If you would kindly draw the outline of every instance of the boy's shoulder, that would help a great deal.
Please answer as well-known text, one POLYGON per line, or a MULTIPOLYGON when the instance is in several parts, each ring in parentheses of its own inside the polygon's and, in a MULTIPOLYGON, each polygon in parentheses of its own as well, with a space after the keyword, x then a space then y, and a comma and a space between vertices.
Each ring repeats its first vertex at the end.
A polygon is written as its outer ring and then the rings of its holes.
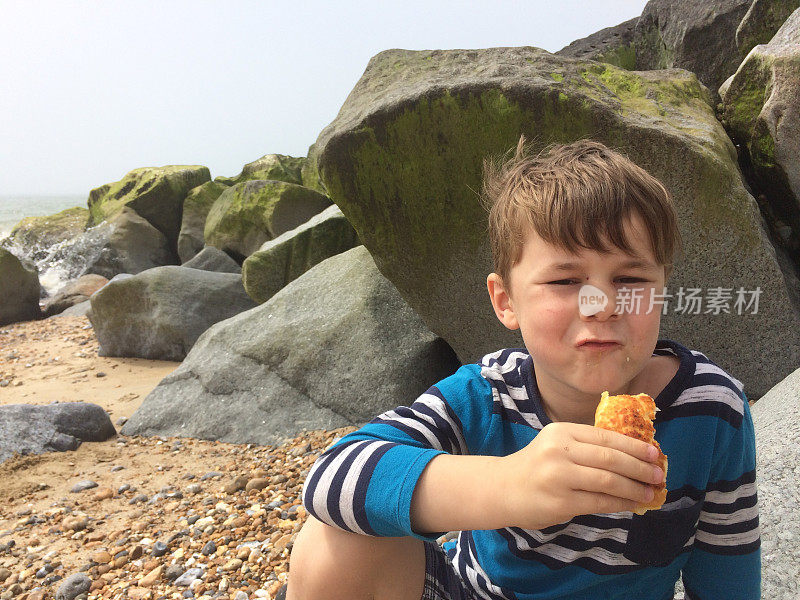
POLYGON ((668 412, 662 416, 714 416, 723 418, 738 427, 747 409, 747 400, 742 382, 728 372, 711 358, 699 350, 689 348, 670 339, 662 339, 657 342, 654 357, 676 357, 680 362, 675 374, 666 385, 662 396, 656 401, 660 410, 668 412))

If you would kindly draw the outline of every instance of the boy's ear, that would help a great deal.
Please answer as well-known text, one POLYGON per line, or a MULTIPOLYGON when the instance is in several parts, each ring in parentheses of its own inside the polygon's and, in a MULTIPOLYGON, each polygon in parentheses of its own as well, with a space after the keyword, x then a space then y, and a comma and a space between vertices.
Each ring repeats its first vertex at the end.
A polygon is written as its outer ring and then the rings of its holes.
POLYGON ((487 278, 487 286, 493 308, 497 317, 505 327, 511 330, 519 329, 520 325, 514 312, 512 299, 506 289, 500 276, 495 273, 491 273, 487 278))

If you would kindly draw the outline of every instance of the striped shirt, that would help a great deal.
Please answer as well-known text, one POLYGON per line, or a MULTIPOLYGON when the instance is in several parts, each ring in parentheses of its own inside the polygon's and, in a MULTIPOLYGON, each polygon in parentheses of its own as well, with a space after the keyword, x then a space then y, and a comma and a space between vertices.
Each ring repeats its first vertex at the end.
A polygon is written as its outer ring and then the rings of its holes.
MULTIPOLYGON (((638 515, 628 512, 578 516, 565 523, 535 531, 517 527, 459 532, 458 538, 444 545, 463 581, 480 597, 489 600, 596 599, 665 600, 672 598, 675 583, 682 575, 687 600, 760 599, 760 539, 755 474, 755 448, 753 424, 742 384, 701 353, 664 338, 656 344, 654 355, 673 355, 681 361, 678 371, 657 398, 656 439, 669 459, 666 502, 660 510, 638 515)), ((310 514, 329 525, 369 536, 409 536, 433 542, 446 532, 419 534, 411 529, 410 510, 412 494, 424 467, 440 453, 506 456, 528 445, 542 428, 551 422, 543 409, 531 356, 523 349, 505 349, 484 356, 479 362, 462 366, 453 374, 434 385, 412 403, 383 413, 358 430, 341 438, 317 459, 303 484, 303 504, 310 514)))

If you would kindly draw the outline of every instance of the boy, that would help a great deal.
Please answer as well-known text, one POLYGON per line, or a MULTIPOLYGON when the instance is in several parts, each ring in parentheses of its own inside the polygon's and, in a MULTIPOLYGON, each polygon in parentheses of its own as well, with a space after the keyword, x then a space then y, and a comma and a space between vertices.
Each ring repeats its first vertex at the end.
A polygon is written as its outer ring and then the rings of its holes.
POLYGON ((664 186, 625 157, 594 141, 582 140, 530 157, 521 138, 514 157, 498 167, 486 162, 484 186, 495 270, 486 280, 495 314, 506 328, 520 329, 526 348, 495 351, 431 387, 411 405, 386 412, 329 448, 315 463, 304 484, 303 503, 310 514, 293 547, 287 600, 483 598, 488 599, 602 599, 665 600, 673 598, 674 584, 682 573, 687 599, 755 599, 760 597, 760 542, 756 499, 754 433, 743 386, 703 354, 658 336, 664 289, 680 239, 674 207, 664 186), (656 449, 641 441, 591 426, 602 391, 651 395, 658 405, 655 436, 669 460, 666 504, 659 510, 633 515, 635 505, 653 499, 652 485, 663 481, 664 473, 655 465, 656 449), (458 539, 439 546, 435 541, 447 531, 460 531, 458 539))

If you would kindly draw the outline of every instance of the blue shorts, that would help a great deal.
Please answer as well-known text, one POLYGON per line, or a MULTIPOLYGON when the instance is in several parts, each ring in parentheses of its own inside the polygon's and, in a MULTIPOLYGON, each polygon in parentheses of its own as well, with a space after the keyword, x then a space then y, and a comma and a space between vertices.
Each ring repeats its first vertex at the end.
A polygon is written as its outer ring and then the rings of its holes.
POLYGON ((437 542, 424 542, 426 563, 424 588, 421 600, 477 600, 476 596, 466 586, 460 577, 451 561, 452 557, 437 542))

